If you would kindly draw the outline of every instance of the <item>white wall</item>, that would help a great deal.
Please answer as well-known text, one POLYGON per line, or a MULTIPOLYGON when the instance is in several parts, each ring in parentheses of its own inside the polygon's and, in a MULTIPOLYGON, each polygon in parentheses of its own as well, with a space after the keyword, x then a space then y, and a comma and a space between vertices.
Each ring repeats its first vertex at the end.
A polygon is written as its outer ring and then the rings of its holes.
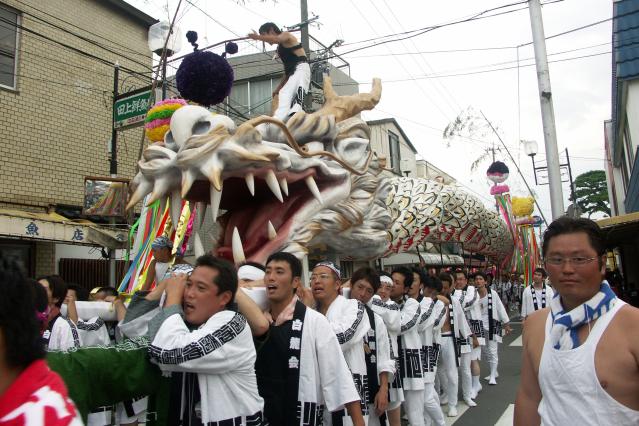
POLYGON ((639 80, 632 80, 627 83, 626 113, 627 120, 627 124, 630 130, 632 153, 636 153, 637 147, 639 143, 639 80))

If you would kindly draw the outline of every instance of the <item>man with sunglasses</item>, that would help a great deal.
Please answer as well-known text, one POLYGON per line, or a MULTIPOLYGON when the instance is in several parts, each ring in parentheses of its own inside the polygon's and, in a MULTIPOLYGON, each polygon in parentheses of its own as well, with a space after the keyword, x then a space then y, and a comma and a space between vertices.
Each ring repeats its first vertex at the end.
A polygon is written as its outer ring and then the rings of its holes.
POLYGON ((562 217, 552 222, 544 234, 543 249, 545 264, 551 282, 557 293, 550 302, 548 307, 535 312, 528 317, 524 325, 521 381, 515 407, 515 425, 564 424, 597 425, 605 424, 624 425, 639 425, 639 310, 626 304, 615 296, 607 282, 603 280, 606 263, 606 251, 604 235, 596 223, 588 219, 562 217))

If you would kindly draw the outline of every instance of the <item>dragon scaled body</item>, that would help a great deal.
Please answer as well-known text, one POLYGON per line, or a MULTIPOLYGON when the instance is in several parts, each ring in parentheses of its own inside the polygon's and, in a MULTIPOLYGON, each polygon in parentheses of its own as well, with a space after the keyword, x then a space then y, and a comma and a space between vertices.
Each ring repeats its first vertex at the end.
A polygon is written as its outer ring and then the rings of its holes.
MULTIPOLYGON (((174 113, 163 144, 153 144, 146 149, 131 187, 130 208, 150 193, 149 201, 170 199, 171 205, 179 206, 183 198, 209 206, 208 213, 217 222, 219 233, 215 254, 240 261, 246 259, 262 262, 273 252, 283 250, 302 257, 313 247, 326 247, 346 258, 369 259, 411 250, 422 242, 462 242, 467 249, 499 260, 509 255, 513 247, 512 239, 503 221, 474 197, 459 188, 424 179, 390 178, 383 171, 384 162, 370 149, 370 128, 357 114, 376 105, 381 95, 381 83, 375 79, 371 93, 340 97, 333 93, 330 78, 325 78, 326 105, 313 114, 298 112, 285 124, 269 117, 259 117, 237 126, 226 116, 212 114, 202 107, 184 106, 174 113), (269 139, 265 139, 258 129, 263 124, 270 126, 269 139)), ((180 216, 177 208, 172 210, 172 216, 180 216)))

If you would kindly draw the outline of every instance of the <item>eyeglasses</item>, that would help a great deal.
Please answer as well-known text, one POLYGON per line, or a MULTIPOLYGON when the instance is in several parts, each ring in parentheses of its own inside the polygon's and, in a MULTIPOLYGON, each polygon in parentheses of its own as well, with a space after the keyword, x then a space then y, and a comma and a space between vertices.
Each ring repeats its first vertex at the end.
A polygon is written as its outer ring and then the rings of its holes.
POLYGON ((315 280, 316 279, 322 281, 328 280, 328 279, 332 277, 331 275, 326 273, 321 273, 323 274, 312 274, 310 277, 311 281, 315 280))
POLYGON ((582 266, 587 264, 598 258, 596 257, 577 257, 567 258, 555 257, 545 258, 545 263, 554 266, 560 266, 565 263, 569 263, 576 266, 582 266))

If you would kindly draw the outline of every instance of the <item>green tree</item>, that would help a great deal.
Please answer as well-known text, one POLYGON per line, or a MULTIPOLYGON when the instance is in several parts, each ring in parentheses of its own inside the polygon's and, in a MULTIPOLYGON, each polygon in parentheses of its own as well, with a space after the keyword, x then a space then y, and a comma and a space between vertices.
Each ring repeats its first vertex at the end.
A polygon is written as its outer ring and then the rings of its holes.
POLYGON ((602 170, 592 170, 577 176, 574 182, 576 202, 583 212, 588 214, 589 219, 594 212, 601 212, 610 215, 611 213, 609 203, 608 193, 605 172, 602 170))

